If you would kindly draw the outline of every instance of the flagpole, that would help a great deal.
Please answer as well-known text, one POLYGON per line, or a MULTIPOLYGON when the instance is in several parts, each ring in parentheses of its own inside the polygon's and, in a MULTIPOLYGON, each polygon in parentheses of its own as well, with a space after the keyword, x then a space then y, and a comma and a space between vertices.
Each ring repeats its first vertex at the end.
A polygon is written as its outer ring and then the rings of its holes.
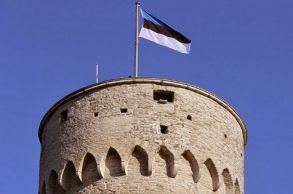
POLYGON ((96 65, 96 83, 100 82, 99 81, 99 68, 97 63, 96 65))
POLYGON ((139 37, 138 38, 139 34, 139 12, 140 2, 138 1, 136 1, 135 6, 136 4, 135 9, 136 14, 135 19, 135 43, 134 60, 134 76, 135 78, 138 77, 138 53, 139 55, 138 51, 139 37))

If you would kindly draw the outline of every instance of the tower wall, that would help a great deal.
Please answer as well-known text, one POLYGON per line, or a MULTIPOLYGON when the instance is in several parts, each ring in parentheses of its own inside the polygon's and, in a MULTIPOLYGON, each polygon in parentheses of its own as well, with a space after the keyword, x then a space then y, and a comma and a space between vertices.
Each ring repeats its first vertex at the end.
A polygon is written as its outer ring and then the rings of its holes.
POLYGON ((244 147, 246 143, 246 130, 241 120, 235 111, 226 103, 217 97, 201 89, 189 85, 168 80, 152 79, 121 79, 93 85, 78 91, 64 98, 49 110, 40 125, 39 134, 42 148, 40 162, 39 193, 166 193, 192 193, 205 194, 216 193, 239 194, 244 192, 243 162, 244 158, 244 147))

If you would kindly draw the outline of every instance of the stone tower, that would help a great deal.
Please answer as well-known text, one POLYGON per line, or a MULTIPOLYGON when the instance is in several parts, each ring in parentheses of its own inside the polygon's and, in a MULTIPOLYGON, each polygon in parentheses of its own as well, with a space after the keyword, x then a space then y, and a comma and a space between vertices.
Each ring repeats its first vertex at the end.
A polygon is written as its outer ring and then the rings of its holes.
POLYGON ((124 194, 166 194, 170 193, 179 194, 244 194, 244 150, 247 139, 247 133, 244 123, 234 109, 224 101, 212 94, 194 86, 170 80, 149 78, 125 78, 94 84, 79 90, 65 97, 54 105, 47 113, 41 122, 39 130, 39 137, 41 144, 39 183, 39 194, 56 194, 69 193, 92 194, 100 193, 107 194, 119 193, 124 194))

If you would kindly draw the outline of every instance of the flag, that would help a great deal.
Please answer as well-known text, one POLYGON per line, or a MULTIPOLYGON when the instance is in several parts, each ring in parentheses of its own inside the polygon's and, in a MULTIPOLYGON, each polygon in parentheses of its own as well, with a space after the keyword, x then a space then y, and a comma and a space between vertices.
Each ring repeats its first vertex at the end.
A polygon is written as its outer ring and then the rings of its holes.
POLYGON ((182 53, 188 54, 190 51, 191 40, 190 40, 183 35, 179 32, 173 29, 169 26, 160 20, 145 11, 141 9, 141 12, 143 20, 143 25, 139 35, 139 37, 152 41, 160 45, 165 46, 172 49, 182 53))

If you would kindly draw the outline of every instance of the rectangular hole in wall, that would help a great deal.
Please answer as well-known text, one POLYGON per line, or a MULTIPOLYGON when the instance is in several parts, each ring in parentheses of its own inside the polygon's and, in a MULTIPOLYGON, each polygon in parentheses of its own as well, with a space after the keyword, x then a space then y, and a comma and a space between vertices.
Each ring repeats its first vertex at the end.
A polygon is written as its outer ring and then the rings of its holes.
POLYGON ((120 109, 121 113, 127 113, 128 112, 127 108, 122 108, 120 109))
POLYGON ((192 120, 192 116, 190 115, 188 115, 187 118, 188 120, 192 120))
POLYGON ((160 125, 160 130, 162 134, 167 134, 168 132, 168 126, 162 125, 160 125))
POLYGON ((65 110, 60 113, 61 119, 61 121, 67 121, 68 119, 68 112, 69 111, 65 110))
POLYGON ((99 112, 95 112, 94 115, 94 117, 98 117, 99 114, 97 113, 99 112))
POLYGON ((174 92, 172 91, 158 90, 154 90, 153 95, 153 99, 159 102, 173 102, 174 100, 174 92))

